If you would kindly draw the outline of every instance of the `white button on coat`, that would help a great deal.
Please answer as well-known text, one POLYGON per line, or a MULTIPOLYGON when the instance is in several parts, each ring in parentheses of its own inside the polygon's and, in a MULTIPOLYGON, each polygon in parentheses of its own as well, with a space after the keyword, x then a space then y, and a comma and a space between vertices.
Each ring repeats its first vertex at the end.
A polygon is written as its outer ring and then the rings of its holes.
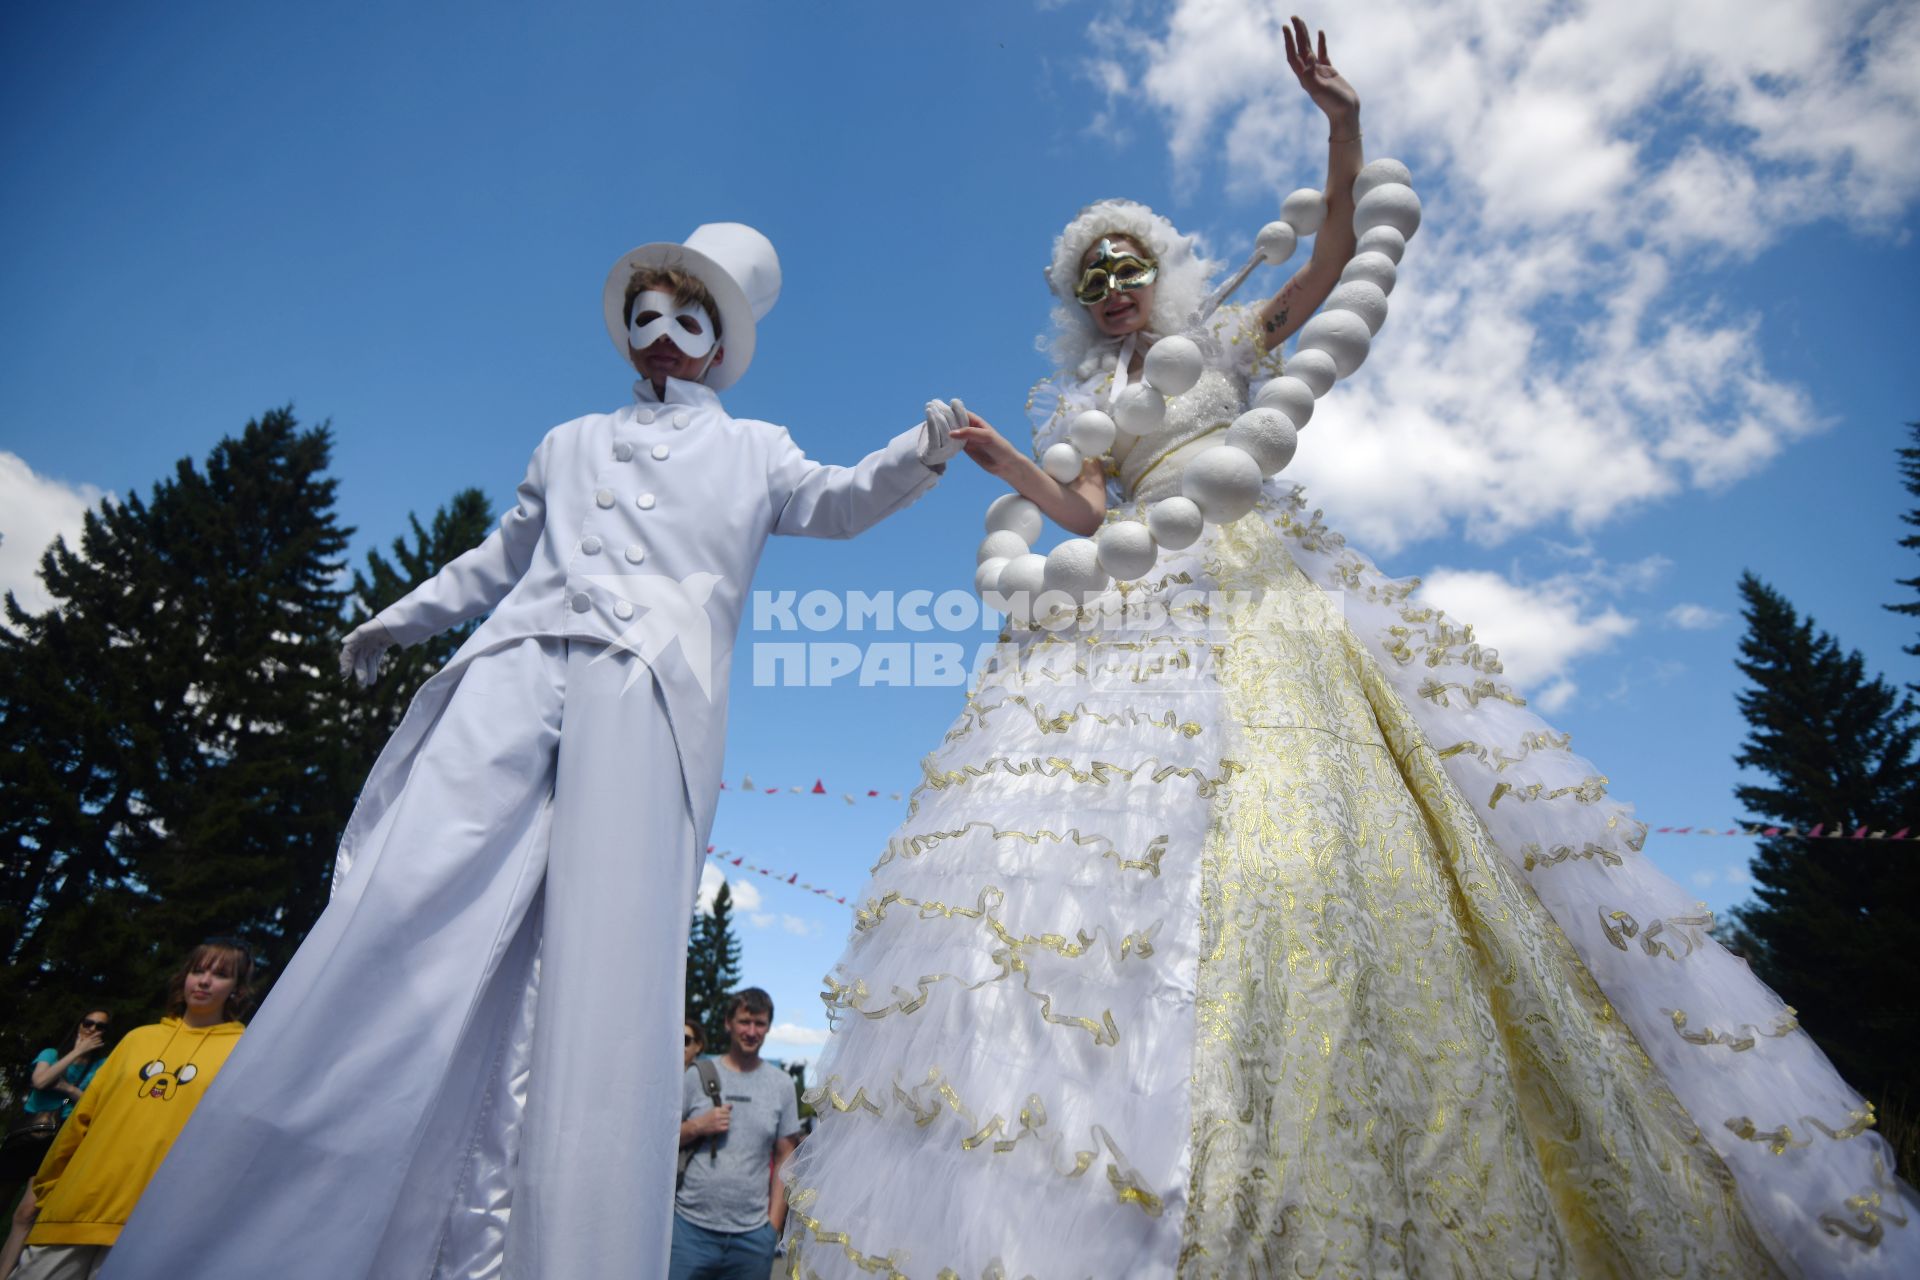
POLYGON ((654 446, 651 452, 653 458, 658 461, 665 461, 669 456, 671 451, 668 445, 662 443, 654 446))
POLYGON ((672 422, 673 427, 678 430, 684 430, 689 424, 689 415, 684 411, 678 411, 673 415, 672 422))
POLYGON ((652 510, 656 503, 655 495, 651 493, 643 493, 636 498, 636 505, 643 510, 652 510))
POLYGON ((628 600, 620 599, 614 603, 613 610, 616 617, 623 621, 630 619, 634 613, 634 607, 628 600))
POLYGON ((608 488, 601 488, 596 492, 595 499, 597 506, 603 509, 611 508, 614 504, 615 496, 612 490, 608 488))
POLYGON ((588 555, 596 555, 601 552, 603 545, 602 539, 594 535, 588 535, 581 541, 581 550, 588 555))
POLYGON ((578 592, 573 595, 570 602, 573 610, 578 613, 584 613, 590 610, 592 602, 590 596, 585 592, 578 592))
POLYGON ((634 455, 634 450, 631 444, 624 442, 614 444, 613 455, 617 462, 630 462, 634 455))
POLYGON ((643 425, 651 425, 655 419, 655 412, 650 409, 643 408, 636 411, 635 417, 637 422, 643 425))
POLYGON ((639 544, 630 544, 626 549, 624 554, 627 561, 637 564, 643 561, 646 553, 644 548, 639 544))

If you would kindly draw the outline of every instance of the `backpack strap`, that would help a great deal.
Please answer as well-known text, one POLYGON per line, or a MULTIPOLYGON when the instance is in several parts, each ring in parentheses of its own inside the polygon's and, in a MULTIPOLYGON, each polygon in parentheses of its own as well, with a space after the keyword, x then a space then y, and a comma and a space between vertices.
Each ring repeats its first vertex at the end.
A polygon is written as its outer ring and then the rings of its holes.
MULTIPOLYGON (((716 1066, 711 1058, 702 1057, 696 1059, 693 1065, 699 1079, 703 1091, 713 1107, 718 1108, 722 1103, 721 1089, 716 1066)), ((703 1144, 708 1144, 710 1139, 704 1136, 679 1149, 676 1182, 676 1194, 684 1183, 687 1169, 694 1155, 703 1144)), ((710 1147, 710 1159, 717 1162, 717 1142, 710 1147)))

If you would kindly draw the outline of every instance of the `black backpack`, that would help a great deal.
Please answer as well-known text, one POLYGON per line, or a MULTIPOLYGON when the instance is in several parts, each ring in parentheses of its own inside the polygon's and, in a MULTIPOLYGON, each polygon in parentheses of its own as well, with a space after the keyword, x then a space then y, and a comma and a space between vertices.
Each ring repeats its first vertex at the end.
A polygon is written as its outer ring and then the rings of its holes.
MULTIPOLYGON (((722 1097, 716 1068, 712 1059, 703 1057, 695 1060, 693 1066, 699 1077, 702 1088, 714 1108, 722 1106, 722 1097)), ((676 1182, 676 1194, 684 1183, 687 1170, 695 1154, 702 1145, 712 1140, 704 1136, 679 1149, 676 1182)), ((717 1160, 717 1142, 711 1152, 711 1158, 717 1160)))

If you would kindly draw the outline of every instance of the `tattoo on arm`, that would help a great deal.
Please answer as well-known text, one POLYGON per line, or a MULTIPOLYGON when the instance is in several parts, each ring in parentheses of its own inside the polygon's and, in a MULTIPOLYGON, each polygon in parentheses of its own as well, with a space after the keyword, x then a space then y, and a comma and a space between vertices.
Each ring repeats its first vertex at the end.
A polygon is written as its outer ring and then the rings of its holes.
POLYGON ((1269 336, 1278 333, 1287 323, 1292 304, 1293 282, 1289 281, 1275 296, 1268 306, 1268 315, 1264 322, 1264 330, 1269 336))

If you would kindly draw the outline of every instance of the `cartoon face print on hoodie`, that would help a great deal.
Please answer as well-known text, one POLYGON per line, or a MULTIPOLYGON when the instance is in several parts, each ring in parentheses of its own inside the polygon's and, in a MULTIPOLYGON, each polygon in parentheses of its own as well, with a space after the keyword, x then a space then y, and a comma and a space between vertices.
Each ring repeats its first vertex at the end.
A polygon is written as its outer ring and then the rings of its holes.
POLYGON ((189 1084, 198 1075, 196 1066, 191 1062, 186 1063, 175 1070, 170 1070, 163 1060, 157 1059, 148 1063, 140 1069, 136 1083, 136 1091, 141 1098, 151 1098, 161 1101, 170 1101, 179 1089, 189 1084))

